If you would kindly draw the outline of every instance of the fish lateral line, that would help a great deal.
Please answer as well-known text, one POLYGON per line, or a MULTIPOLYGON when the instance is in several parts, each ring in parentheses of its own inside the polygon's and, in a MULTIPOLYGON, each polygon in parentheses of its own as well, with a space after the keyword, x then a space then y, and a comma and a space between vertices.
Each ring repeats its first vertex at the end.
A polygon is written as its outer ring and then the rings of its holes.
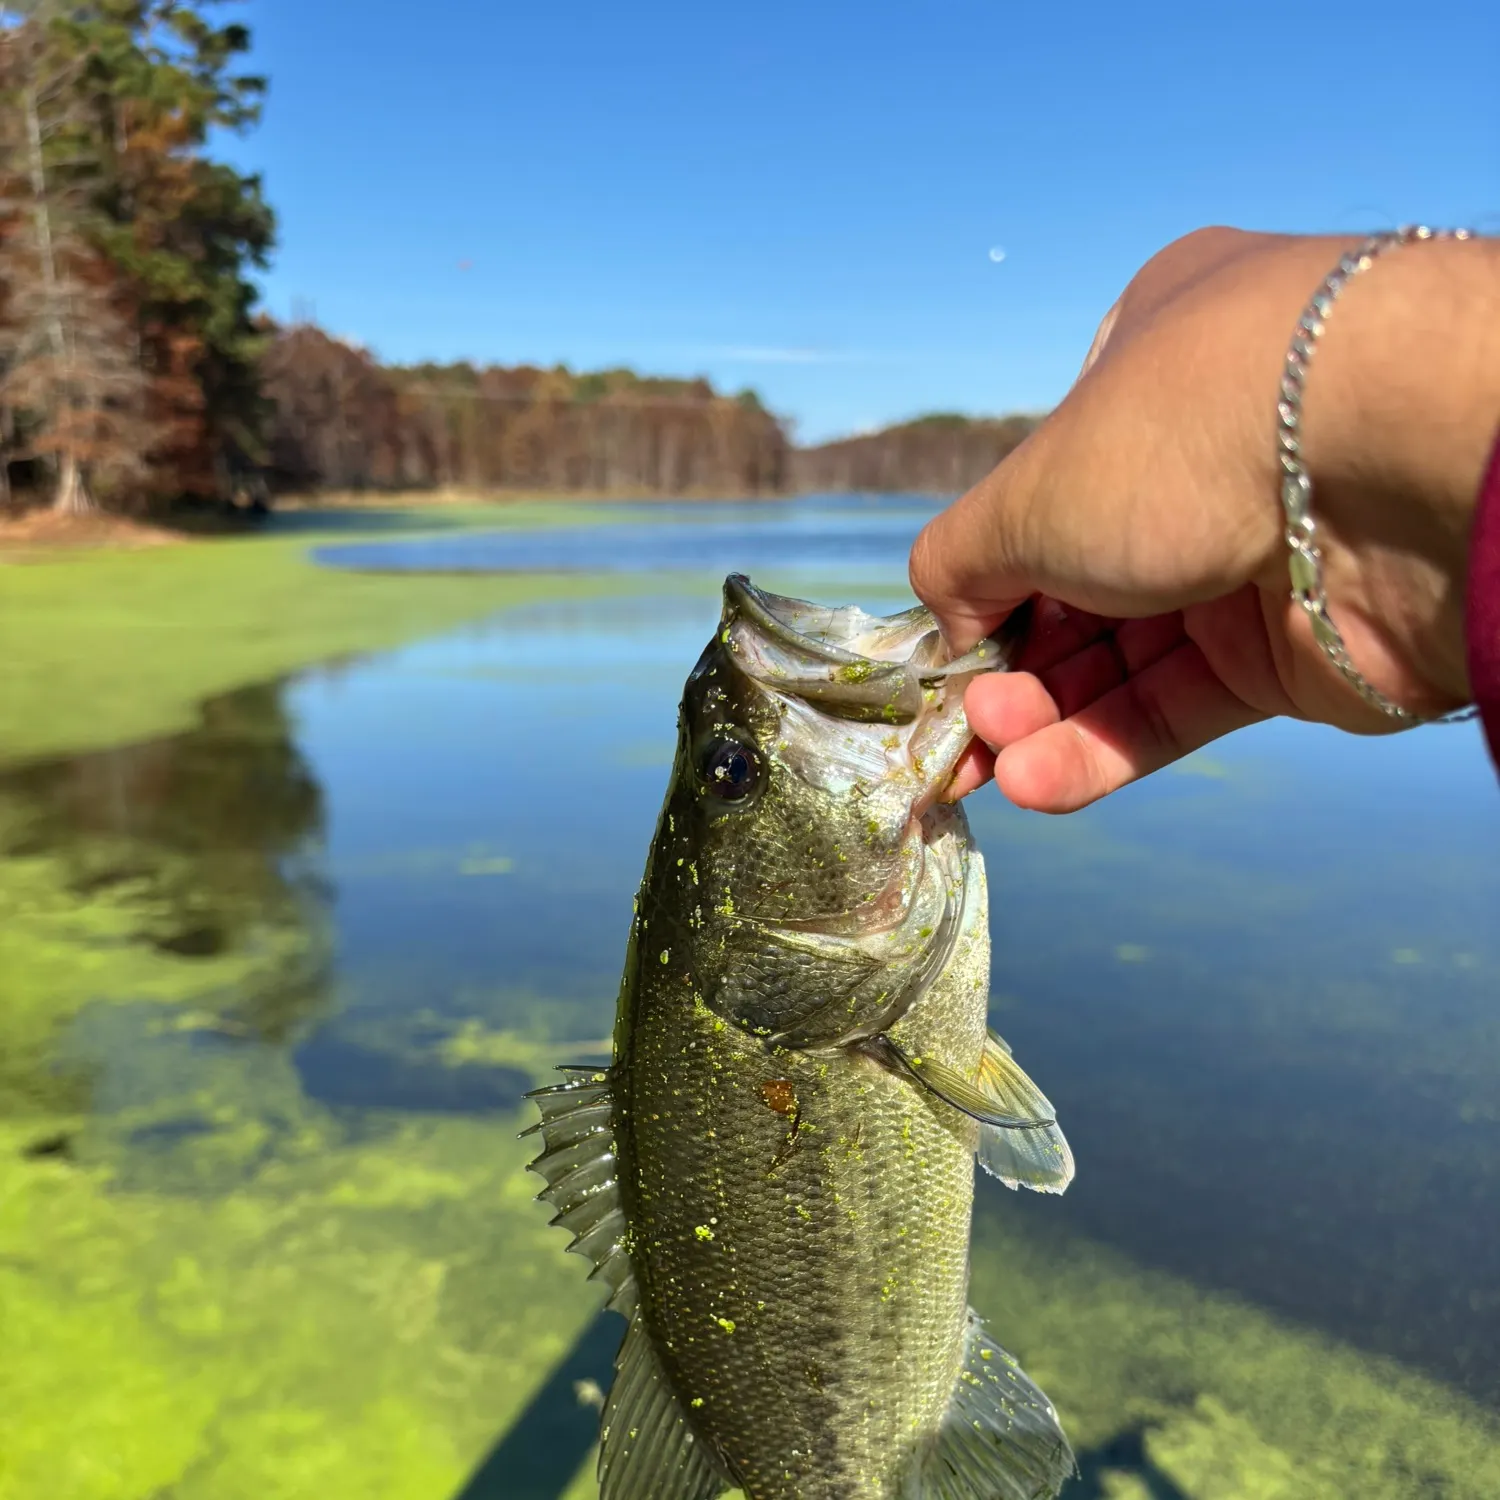
POLYGON ((943 1102, 985 1125, 1004 1130, 1039 1130, 1055 1127, 1057 1119, 1011 1116, 995 1111, 981 1092, 954 1069, 933 1060, 912 1058, 886 1034, 880 1034, 867 1038, 850 1049, 871 1058, 895 1074, 909 1078, 943 1102))

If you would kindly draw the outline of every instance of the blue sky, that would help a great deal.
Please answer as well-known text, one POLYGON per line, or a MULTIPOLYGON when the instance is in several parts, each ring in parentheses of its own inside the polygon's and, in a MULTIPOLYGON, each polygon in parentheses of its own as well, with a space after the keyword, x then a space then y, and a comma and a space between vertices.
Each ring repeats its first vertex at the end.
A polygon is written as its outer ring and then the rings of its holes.
POLYGON ((240 8, 271 86, 264 124, 229 154, 262 173, 282 227, 265 303, 280 318, 301 310, 390 360, 465 358, 706 375, 731 389, 751 383, 811 441, 929 410, 1041 410, 1067 389, 1100 317, 1136 266, 1168 239, 1204 223, 1341 232, 1414 219, 1500 229, 1500 4, 1450 1, 1337 5, 944 3, 607 3, 339 0, 254 0, 240 8))

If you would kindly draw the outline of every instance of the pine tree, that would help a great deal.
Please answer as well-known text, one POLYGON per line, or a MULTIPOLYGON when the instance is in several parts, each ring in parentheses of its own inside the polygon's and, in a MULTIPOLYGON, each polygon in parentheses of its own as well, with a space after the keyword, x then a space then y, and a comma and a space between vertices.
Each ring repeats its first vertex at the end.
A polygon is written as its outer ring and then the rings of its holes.
POLYGON ((264 463, 266 410, 256 369, 263 338, 252 318, 255 291, 244 273, 267 258, 274 226, 257 181, 205 156, 211 130, 247 128, 257 119, 264 82, 233 71, 250 42, 244 26, 211 24, 203 12, 214 0, 74 0, 0 0, 0 445, 6 460, 45 455, 57 480, 56 503, 67 509, 87 504, 92 474, 114 495, 224 494, 238 475, 264 463))
POLYGON ((0 255, 7 300, 0 401, 10 412, 25 414, 25 435, 15 457, 45 456, 55 476, 53 507, 63 513, 92 509, 94 481, 126 481, 142 472, 151 437, 144 406, 146 384, 128 315, 113 271, 97 249, 98 220, 93 206, 100 172, 79 87, 88 60, 67 12, 57 0, 36 0, 15 10, 5 40, 2 156, 9 222, 0 255))
POLYGON ((169 489, 207 495, 228 488, 234 474, 264 464, 267 406, 261 397, 257 363, 265 341, 252 316, 255 293, 245 271, 265 264, 273 239, 275 221, 261 194, 260 180, 205 157, 211 129, 245 130, 258 121, 265 81, 234 71, 250 44, 243 25, 213 25, 204 14, 215 0, 103 0, 88 23, 95 61, 90 74, 100 139, 108 142, 108 190, 102 201, 108 222, 101 242, 136 294, 145 362, 151 376, 154 413, 166 433, 157 457, 169 489))

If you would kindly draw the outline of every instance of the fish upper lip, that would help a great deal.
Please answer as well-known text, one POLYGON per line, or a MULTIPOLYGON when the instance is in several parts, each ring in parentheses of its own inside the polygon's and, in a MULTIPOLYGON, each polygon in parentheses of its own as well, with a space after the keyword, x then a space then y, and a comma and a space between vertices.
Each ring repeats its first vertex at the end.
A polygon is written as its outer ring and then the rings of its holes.
POLYGON ((746 615, 780 644, 797 647, 815 656, 840 665, 864 662, 867 658, 795 629, 771 608, 767 601, 771 596, 753 585, 747 576, 733 572, 726 578, 724 588, 726 599, 739 612, 746 615))
MULTIPOLYGON (((796 629, 771 607, 769 600, 782 598, 757 588, 746 575, 736 572, 725 577, 724 592, 726 605, 749 618, 781 646, 799 649, 832 665, 872 664, 887 669, 904 669, 919 683, 928 684, 948 677, 989 670, 1004 665, 1004 650, 1000 639, 1010 621, 961 655, 944 662, 927 665, 897 658, 874 657, 855 652, 796 629)), ((1029 605, 1023 605, 1012 617, 1030 616, 1029 605)), ((793 605, 804 601, 785 600, 793 605)))

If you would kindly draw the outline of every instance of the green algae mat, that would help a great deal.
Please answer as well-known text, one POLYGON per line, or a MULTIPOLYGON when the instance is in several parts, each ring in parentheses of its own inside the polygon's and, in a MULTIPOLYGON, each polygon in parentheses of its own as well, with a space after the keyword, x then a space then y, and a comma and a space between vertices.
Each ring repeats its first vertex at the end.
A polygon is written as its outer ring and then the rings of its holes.
POLYGON ((450 507, 424 512, 349 512, 329 517, 323 531, 312 515, 306 528, 260 536, 206 540, 142 551, 99 550, 0 563, 0 763, 112 745, 190 727, 202 699, 244 684, 266 681, 319 662, 388 647, 474 619, 494 609, 563 592, 598 593, 598 582, 501 576, 378 575, 316 568, 306 559, 309 547, 350 535, 350 527, 370 528, 375 535, 587 523, 605 513, 584 506, 516 505, 450 507))
MULTIPOLYGON (((10 773, 0 775, 0 1500, 593 1500, 591 1429, 616 1330, 535 1198, 521 1093, 606 1033, 610 993, 570 1010, 571 1042, 547 1028, 547 995, 497 990, 445 1009, 417 994, 352 1031, 363 1066, 385 1068, 384 1102, 346 1099, 336 1069, 319 1089, 293 1050, 351 1002, 338 910, 315 857, 330 817, 275 679, 312 663, 385 649, 540 599, 594 598, 625 585, 593 579, 431 578, 322 574, 303 560, 304 536, 64 559, 0 569, 0 701, 10 773)), ((1059 1405, 1083 1464, 1068 1500, 1491 1500, 1500 1493, 1500 1427, 1480 1405, 1435 1378, 1045 1223, 999 1190, 980 1193, 972 1300, 1059 1405)), ((424 847, 416 863, 488 891, 511 878, 511 852, 456 840, 424 847)))

